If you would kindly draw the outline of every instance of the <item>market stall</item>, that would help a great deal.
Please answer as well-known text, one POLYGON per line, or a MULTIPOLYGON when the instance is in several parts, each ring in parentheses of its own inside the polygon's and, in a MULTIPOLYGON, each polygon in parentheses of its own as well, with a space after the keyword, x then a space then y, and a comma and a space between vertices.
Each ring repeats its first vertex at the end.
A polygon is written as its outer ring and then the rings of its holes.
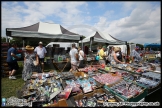
MULTIPOLYGON (((81 39, 82 41, 82 35, 81 35, 71 32, 60 25, 58 24, 47 23, 39 22, 30 26, 18 28, 6 28, 6 36, 14 37, 19 38, 23 38, 21 39, 26 41, 29 40, 38 40, 38 39, 43 42, 45 41, 52 42, 74 42, 78 43, 81 39)), ((63 59, 68 58, 66 55, 66 51, 68 51, 64 49, 66 48, 61 47, 57 45, 53 45, 51 49, 49 50, 53 50, 54 54, 47 60, 51 61, 52 59, 52 62, 56 68, 60 71, 64 71, 60 69, 58 65, 62 63, 62 64, 66 64, 64 65, 65 67, 68 63, 68 61, 63 59)), ((65 68, 64 66, 63 69, 65 68)))
POLYGON ((39 39, 41 41, 47 41, 49 42, 54 41, 59 42, 57 41, 64 42, 76 42, 80 41, 82 36, 78 34, 71 32, 60 25, 58 24, 46 23, 42 22, 38 22, 38 23, 28 26, 19 28, 6 28, 6 36, 18 38, 22 38, 22 40, 37 40, 39 39))
MULTIPOLYGON (((70 60, 64 48, 56 47, 55 45, 54 52, 54 56, 48 58, 48 63, 52 63, 60 71, 52 70, 48 72, 42 73, 33 72, 31 78, 27 80, 20 90, 17 92, 17 96, 21 102, 25 102, 27 104, 15 104, 10 106, 17 106, 50 107, 104 107, 105 103, 118 102, 135 102, 144 101, 147 96, 155 92, 161 88, 161 64, 156 64, 145 62, 141 63, 119 64, 111 64, 106 65, 102 64, 94 64, 92 60, 95 60, 95 55, 90 53, 87 57, 87 61, 92 61, 88 63, 84 68, 80 68, 75 72, 68 72, 64 71, 65 67, 66 67, 70 60), (59 63, 62 67, 58 66, 59 63)), ((50 36, 57 36, 51 39, 58 39, 67 41, 73 37, 72 41, 79 41, 81 36, 77 35, 72 36, 71 37, 72 33, 57 25, 42 23, 38 23, 29 27, 13 29, 6 29, 7 33, 6 32, 7 36, 20 37, 33 38, 35 36, 41 37, 42 39, 51 38, 50 36), (57 32, 56 35, 51 34, 54 33, 53 29, 42 31, 49 25, 55 28, 57 32), (65 34, 60 35, 58 35, 60 32, 65 34), (58 26, 61 29, 57 29, 58 26), (46 37, 42 36, 45 34, 46 37), (40 25, 44 25, 43 27, 40 25), (59 32, 57 31, 62 30, 59 32)), ((94 35, 87 38, 86 37, 87 41, 84 40, 83 42, 94 41, 98 42, 98 38, 104 43, 116 43, 117 41, 114 42, 108 41, 101 37, 97 31, 94 35)), ((17 98, 11 98, 17 100, 17 98)))
MULTIPOLYGON (((155 68, 150 63, 145 62, 138 64, 134 63, 128 64, 106 65, 101 64, 99 65, 86 65, 86 67, 78 69, 78 72, 57 72, 52 70, 46 73, 33 73, 31 79, 27 81, 20 91, 18 97, 22 99, 26 99, 27 102, 31 102, 33 106, 62 107, 60 106, 75 107, 92 107, 103 106, 103 102, 137 102, 142 100, 144 101, 146 97, 161 88, 161 73, 157 73, 155 68)), ((160 66, 160 64, 156 64, 156 67, 160 66)))

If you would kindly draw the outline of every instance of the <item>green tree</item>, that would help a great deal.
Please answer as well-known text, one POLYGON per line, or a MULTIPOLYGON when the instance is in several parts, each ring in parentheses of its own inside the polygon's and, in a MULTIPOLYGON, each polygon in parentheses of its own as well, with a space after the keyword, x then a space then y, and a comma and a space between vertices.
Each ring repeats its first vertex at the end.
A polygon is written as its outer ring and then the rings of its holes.
POLYGON ((136 44, 136 46, 138 46, 142 49, 145 47, 141 44, 136 44))
POLYGON ((6 37, 1 37, 1 42, 6 42, 6 37))
POLYGON ((21 38, 14 38, 10 39, 10 41, 11 45, 12 43, 16 43, 18 47, 22 47, 23 46, 23 42, 21 38))

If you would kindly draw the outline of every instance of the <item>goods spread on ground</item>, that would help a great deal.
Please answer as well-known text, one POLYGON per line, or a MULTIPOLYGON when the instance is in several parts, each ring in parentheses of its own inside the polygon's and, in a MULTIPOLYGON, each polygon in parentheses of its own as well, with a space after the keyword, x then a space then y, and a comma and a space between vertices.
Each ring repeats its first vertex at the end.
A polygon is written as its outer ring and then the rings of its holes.
POLYGON ((132 83, 127 82, 124 80, 120 81, 122 82, 116 84, 111 87, 109 87, 118 93, 127 98, 130 98, 139 94, 143 92, 143 91, 142 87, 136 85, 132 83))
POLYGON ((133 63, 131 64, 127 64, 105 65, 88 65, 84 68, 80 68, 78 72, 60 72, 52 71, 45 73, 38 73, 34 72, 30 80, 27 80, 22 88, 18 93, 18 98, 24 99, 28 102, 32 103, 32 106, 47 106, 55 107, 66 106, 89 107, 94 107, 103 106, 103 102, 115 102, 122 101, 121 99, 122 97, 118 98, 117 94, 129 99, 136 96, 142 95, 144 99, 146 95, 144 94, 147 89, 156 87, 161 84, 161 73, 155 72, 157 64, 152 64, 148 63, 138 64, 133 63), (108 86, 108 89, 104 88, 108 86))
POLYGON ((115 75, 114 77, 114 75, 110 73, 105 73, 107 74, 98 74, 92 78, 94 78, 94 79, 102 84, 110 85, 115 83, 121 80, 121 76, 115 75))

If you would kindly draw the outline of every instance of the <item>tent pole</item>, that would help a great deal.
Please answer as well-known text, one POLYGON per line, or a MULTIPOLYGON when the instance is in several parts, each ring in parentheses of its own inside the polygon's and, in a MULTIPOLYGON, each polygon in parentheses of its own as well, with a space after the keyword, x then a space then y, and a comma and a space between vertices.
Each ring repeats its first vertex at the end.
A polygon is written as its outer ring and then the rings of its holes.
POLYGON ((129 45, 126 40, 126 50, 127 48, 125 56, 128 56, 128 45, 129 45))
POLYGON ((23 48, 24 46, 24 38, 23 40, 23 48))
POLYGON ((91 46, 92 40, 90 40, 90 52, 91 50, 91 46))
POLYGON ((81 39, 82 49, 83 51, 83 41, 81 39))
POLYGON ((8 42, 8 36, 6 36, 6 42, 8 42))

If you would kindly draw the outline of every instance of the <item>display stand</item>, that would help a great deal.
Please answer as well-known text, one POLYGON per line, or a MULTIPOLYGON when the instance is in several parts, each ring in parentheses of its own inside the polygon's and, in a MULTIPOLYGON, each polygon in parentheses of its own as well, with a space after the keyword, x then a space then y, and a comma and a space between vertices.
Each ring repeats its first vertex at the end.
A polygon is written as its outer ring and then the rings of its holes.
POLYGON ((63 72, 69 61, 61 61, 57 62, 53 60, 53 65, 60 71, 58 72, 63 72), (57 65, 61 64, 64 65, 63 68, 61 68, 57 65))

